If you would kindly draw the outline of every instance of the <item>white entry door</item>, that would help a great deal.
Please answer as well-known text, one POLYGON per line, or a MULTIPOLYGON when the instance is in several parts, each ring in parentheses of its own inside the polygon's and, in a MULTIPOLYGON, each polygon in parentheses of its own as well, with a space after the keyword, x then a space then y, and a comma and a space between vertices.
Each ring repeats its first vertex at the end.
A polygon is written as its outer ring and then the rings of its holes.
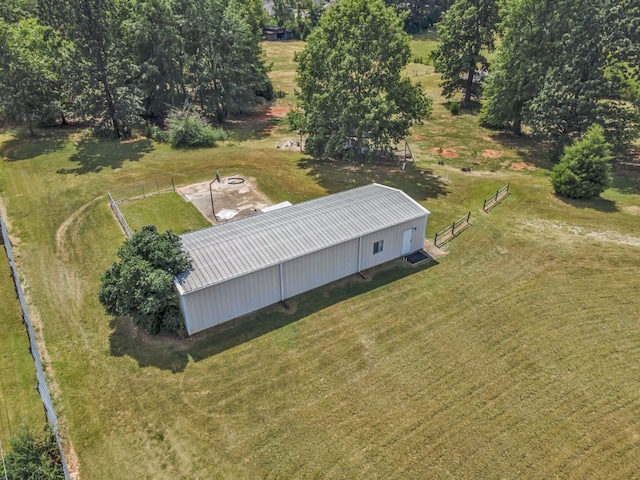
POLYGON ((410 253, 411 251, 413 234, 414 228, 410 228, 403 231, 402 250, 401 255, 406 255, 410 253))

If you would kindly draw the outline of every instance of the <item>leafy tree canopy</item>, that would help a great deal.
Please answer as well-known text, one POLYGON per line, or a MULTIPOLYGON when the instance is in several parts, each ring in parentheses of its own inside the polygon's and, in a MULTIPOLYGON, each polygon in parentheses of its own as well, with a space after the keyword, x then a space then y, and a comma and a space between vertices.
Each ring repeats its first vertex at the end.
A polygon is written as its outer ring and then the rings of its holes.
POLYGON ((147 225, 124 242, 117 252, 120 261, 114 263, 103 275, 99 292, 99 299, 109 315, 128 316, 148 333, 177 332, 184 328, 179 306, 178 296, 174 288, 173 277, 187 271, 191 262, 180 247, 179 237, 169 231, 163 234, 159 233, 154 225, 147 225))
POLYGON ((47 119, 57 118, 61 114, 62 108, 59 98, 64 82, 62 75, 64 65, 69 63, 72 50, 72 45, 53 29, 41 24, 34 18, 25 18, 13 23, 5 23, 0 19, 0 104, 0 111, 4 119, 14 124, 27 125, 33 136, 35 126, 47 119))
POLYGON ((260 0, 11 0, 0 7, 0 104, 5 105, 5 117, 16 123, 30 127, 50 118, 53 110, 63 124, 68 118, 89 120, 97 130, 118 137, 130 135, 134 127, 141 126, 143 118, 164 118, 171 109, 188 101, 198 106, 201 114, 222 122, 231 115, 250 111, 273 95, 260 42, 264 13, 260 0), (7 87, 20 88, 20 96, 7 87), (15 82, 15 76, 28 81, 15 82))
POLYGON ((640 72, 637 67, 640 8, 634 0, 619 0, 615 2, 602 2, 598 0, 510 0, 504 2, 501 44, 483 94, 485 101, 482 114, 483 121, 491 126, 512 128, 515 134, 520 134, 522 124, 529 126, 533 133, 550 142, 556 152, 582 135, 594 121, 603 126, 605 137, 617 148, 623 148, 636 138, 640 129, 640 106, 636 95, 640 72))
POLYGON ((489 66, 488 60, 482 53, 483 49, 490 51, 494 50, 494 43, 496 35, 499 17, 498 0, 456 0, 452 7, 443 14, 442 20, 438 25, 438 31, 441 41, 433 52, 432 57, 437 70, 441 73, 442 79, 440 84, 444 96, 450 98, 464 89, 465 95, 463 105, 468 106, 472 95, 479 93, 477 89, 479 82, 474 80, 477 70, 486 70, 489 66))
POLYGON ((612 159, 609 146, 604 137, 602 126, 594 125, 589 128, 583 138, 572 145, 565 147, 560 163, 552 171, 552 184, 556 193, 565 197, 577 199, 589 199, 599 195, 611 184, 611 168, 608 162, 612 159))
POLYGON ((358 157, 370 149, 383 148, 405 137, 412 125, 431 113, 431 100, 426 97, 420 85, 415 85, 406 77, 400 76, 410 57, 409 38, 403 30, 402 21, 392 9, 385 6, 382 0, 342 0, 328 9, 320 19, 320 23, 309 37, 304 51, 300 54, 296 81, 299 88, 299 106, 302 112, 301 130, 308 135, 306 150, 315 155, 334 157, 350 154, 358 157))

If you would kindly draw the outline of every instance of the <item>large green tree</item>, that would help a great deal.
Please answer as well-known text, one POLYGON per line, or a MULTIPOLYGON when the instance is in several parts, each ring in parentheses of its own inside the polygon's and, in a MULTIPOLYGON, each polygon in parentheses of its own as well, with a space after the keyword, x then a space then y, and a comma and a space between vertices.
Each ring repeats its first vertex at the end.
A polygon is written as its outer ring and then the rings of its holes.
POLYGON ((142 2, 133 2, 131 15, 123 21, 124 41, 137 68, 135 76, 132 80, 136 83, 142 98, 143 115, 148 118, 163 117, 175 106, 182 105, 188 96, 186 83, 183 73, 185 60, 183 56, 184 44, 175 12, 171 0, 150 0, 142 2))
POLYGON ((560 163, 552 171, 552 184, 556 193, 565 197, 577 199, 589 199, 599 195, 611 184, 611 167, 608 162, 612 159, 609 146, 604 137, 602 126, 594 125, 589 128, 583 138, 577 141, 572 145, 565 147, 560 163))
POLYGON ((550 142, 555 152, 559 153, 563 147, 582 135, 594 121, 603 125, 606 138, 619 148, 629 143, 637 136, 640 125, 640 105, 632 98, 639 72, 636 66, 638 48, 637 43, 628 39, 637 39, 640 22, 640 9, 625 0, 608 1, 592 0, 509 0, 504 2, 503 14, 503 35, 492 70, 484 91, 485 103, 482 114, 483 121, 491 126, 512 128, 515 134, 520 134, 522 125, 527 124, 535 134, 550 142))
POLYGON ((177 332, 184 328, 177 294, 174 288, 173 278, 187 270, 191 262, 180 247, 179 237, 169 231, 161 235, 153 225, 147 225, 137 232, 119 248, 117 254, 120 260, 112 264, 102 277, 98 297, 108 314, 120 316, 128 316, 148 333, 177 332))
POLYGON ((449 99, 464 89, 465 94, 463 102, 464 107, 470 105, 471 95, 480 93, 476 91, 478 83, 473 81, 478 69, 485 70, 489 67, 489 63, 483 51, 493 51, 496 36, 499 18, 498 0, 456 0, 452 7, 443 14, 442 20, 438 25, 438 31, 441 41, 433 52, 432 57, 437 70, 441 73, 441 86, 443 95, 449 99))
POLYGON ((218 0, 179 0, 177 11, 187 59, 185 76, 190 87, 190 94, 194 101, 206 115, 215 116, 220 123, 230 115, 251 111, 261 100, 260 95, 272 91, 260 42, 247 18, 248 14, 243 4, 235 0, 230 0, 227 5, 218 0))
POLYGON ((71 44, 65 40, 52 28, 42 25, 34 18, 26 18, 14 23, 7 24, 0 20, 0 98, 0 113, 4 119, 14 124, 27 126, 31 134, 34 135, 34 126, 61 116, 64 84, 63 72, 69 63, 72 50, 71 44))
POLYGON ((300 55, 296 80, 299 90, 299 106, 302 113, 301 130, 308 135, 306 150, 315 155, 333 157, 344 155, 346 147, 352 147, 347 151, 358 157, 370 149, 383 148, 404 138, 412 125, 428 115, 431 109, 431 100, 426 97, 420 85, 415 85, 400 73, 410 59, 409 38, 403 30, 402 21, 392 8, 385 6, 382 0, 342 0, 328 9, 321 18, 320 23, 309 37, 305 48, 300 55))
POLYGON ((502 40, 491 69, 491 74, 485 81, 483 92, 484 101, 481 116, 484 123, 493 127, 511 128, 514 134, 521 135, 526 108, 537 94, 547 69, 552 59, 551 51, 553 47, 548 38, 548 27, 553 21, 553 9, 551 5, 552 0, 510 0, 503 3, 501 31, 502 29, 502 40))

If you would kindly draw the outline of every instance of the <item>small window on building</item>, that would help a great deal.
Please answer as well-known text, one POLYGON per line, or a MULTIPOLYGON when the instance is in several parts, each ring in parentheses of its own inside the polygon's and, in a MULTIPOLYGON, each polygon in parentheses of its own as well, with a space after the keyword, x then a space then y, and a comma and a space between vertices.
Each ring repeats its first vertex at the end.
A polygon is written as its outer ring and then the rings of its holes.
POLYGON ((376 254, 383 251, 383 240, 381 240, 376 242, 375 242, 373 246, 373 254, 376 254))

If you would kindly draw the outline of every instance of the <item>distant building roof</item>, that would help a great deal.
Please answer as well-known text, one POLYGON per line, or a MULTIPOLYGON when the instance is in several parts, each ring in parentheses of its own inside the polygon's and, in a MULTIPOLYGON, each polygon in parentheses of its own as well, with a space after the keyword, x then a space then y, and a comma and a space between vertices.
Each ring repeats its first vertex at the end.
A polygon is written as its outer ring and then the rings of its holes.
POLYGON ((181 235, 182 248, 192 259, 193 268, 178 278, 176 284, 180 294, 188 293, 258 270, 386 228, 424 216, 430 212, 400 190, 373 183, 369 185, 334 194, 265 213, 181 235))

